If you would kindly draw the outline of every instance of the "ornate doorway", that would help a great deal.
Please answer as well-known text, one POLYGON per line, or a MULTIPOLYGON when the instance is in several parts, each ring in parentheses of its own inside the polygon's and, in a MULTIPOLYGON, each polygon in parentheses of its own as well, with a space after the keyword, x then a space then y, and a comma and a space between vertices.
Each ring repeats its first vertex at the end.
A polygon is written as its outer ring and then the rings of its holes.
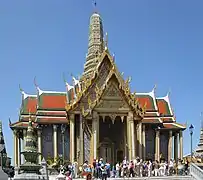
POLYGON ((111 162, 112 160, 112 153, 113 153, 112 149, 113 151, 112 147, 112 143, 110 139, 108 138, 104 138, 103 142, 100 143, 99 151, 100 153, 100 157, 102 157, 105 163, 106 162, 111 162))
POLYGON ((124 158, 125 154, 126 134, 126 122, 121 120, 121 118, 117 116, 113 122, 110 117, 106 116, 105 117, 104 119, 100 118, 99 125, 99 154, 100 158, 103 158, 103 160, 114 164, 118 161, 117 156, 119 159, 119 160, 124 158), (118 149, 120 151, 118 155, 117 153, 118 149))

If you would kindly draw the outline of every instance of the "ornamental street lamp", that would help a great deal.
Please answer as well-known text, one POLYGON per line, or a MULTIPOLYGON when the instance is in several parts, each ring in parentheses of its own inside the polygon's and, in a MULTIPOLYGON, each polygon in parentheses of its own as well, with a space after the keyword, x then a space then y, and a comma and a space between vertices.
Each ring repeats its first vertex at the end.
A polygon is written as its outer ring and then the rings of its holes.
POLYGON ((66 125, 64 124, 61 125, 62 141, 62 146, 63 160, 63 164, 64 166, 65 158, 65 141, 64 134, 66 129, 66 125))
POLYGON ((192 124, 191 124, 189 128, 191 139, 191 155, 190 153, 191 157, 191 163, 192 161, 192 140, 193 130, 194 128, 192 124))

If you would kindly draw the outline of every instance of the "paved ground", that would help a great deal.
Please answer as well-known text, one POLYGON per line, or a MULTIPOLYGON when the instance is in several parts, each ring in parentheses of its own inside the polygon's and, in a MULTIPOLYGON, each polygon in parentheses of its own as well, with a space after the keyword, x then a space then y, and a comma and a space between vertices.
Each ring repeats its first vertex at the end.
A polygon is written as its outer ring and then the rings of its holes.
MULTIPOLYGON (((142 177, 132 178, 108 178, 108 180, 124 180, 122 179, 127 180, 151 180, 149 179, 156 180, 190 180, 192 179, 191 176, 165 176, 163 177, 148 177, 150 178, 146 177, 144 177, 140 178, 142 177)), ((56 180, 56 176, 53 177, 53 176, 48 180, 56 180)), ((74 180, 84 180, 86 179, 79 178, 77 179, 74 180)))

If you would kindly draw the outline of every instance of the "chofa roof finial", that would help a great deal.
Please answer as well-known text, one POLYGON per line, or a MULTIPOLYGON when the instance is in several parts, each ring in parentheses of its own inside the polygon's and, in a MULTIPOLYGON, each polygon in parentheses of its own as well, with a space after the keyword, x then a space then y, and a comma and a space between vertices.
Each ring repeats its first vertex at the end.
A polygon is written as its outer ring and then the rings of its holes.
POLYGON ((36 80, 36 75, 34 78, 34 84, 37 90, 38 88, 39 90, 39 87, 36 80))
POLYGON ((168 96, 170 96, 171 92, 171 88, 169 88, 167 95, 168 96))
POLYGON ((24 93, 24 90, 22 89, 20 83, 19 85, 19 89, 21 93, 24 93))
POLYGON ((63 80, 65 84, 67 83, 65 75, 65 73, 61 74, 63 75, 63 80))
POLYGON ((157 88, 157 84, 155 84, 152 91, 155 93, 157 88))

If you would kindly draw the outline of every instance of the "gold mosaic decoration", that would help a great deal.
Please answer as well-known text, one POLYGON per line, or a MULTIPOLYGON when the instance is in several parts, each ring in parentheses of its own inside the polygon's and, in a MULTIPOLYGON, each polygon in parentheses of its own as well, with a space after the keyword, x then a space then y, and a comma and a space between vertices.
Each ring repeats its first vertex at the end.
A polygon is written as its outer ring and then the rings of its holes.
POLYGON ((100 66, 106 55, 107 55, 112 65, 111 69, 108 75, 106 80, 104 81, 102 86, 99 89, 98 84, 95 84, 95 86, 94 90, 96 94, 96 99, 94 100, 93 101, 88 93, 90 86, 92 86, 95 81, 95 78, 99 76, 98 67, 96 70, 92 75, 90 79, 85 79, 87 78, 83 77, 82 82, 82 88, 80 92, 78 92, 76 100, 71 103, 66 105, 66 110, 69 111, 74 109, 78 104, 82 97, 88 96, 87 99, 88 107, 86 110, 83 104, 81 107, 82 113, 83 116, 87 116, 98 103, 107 86, 110 79, 113 75, 115 75, 118 81, 119 85, 119 89, 123 91, 124 94, 127 99, 128 104, 132 107, 136 114, 137 115, 143 117, 144 114, 146 110, 146 107, 141 108, 136 97, 136 93, 131 93, 130 90, 130 86, 129 86, 131 79, 131 77, 129 77, 125 80, 124 81, 121 74, 118 70, 111 56, 106 52, 103 52, 105 53, 101 56, 102 60, 101 62, 100 60, 100 66))

